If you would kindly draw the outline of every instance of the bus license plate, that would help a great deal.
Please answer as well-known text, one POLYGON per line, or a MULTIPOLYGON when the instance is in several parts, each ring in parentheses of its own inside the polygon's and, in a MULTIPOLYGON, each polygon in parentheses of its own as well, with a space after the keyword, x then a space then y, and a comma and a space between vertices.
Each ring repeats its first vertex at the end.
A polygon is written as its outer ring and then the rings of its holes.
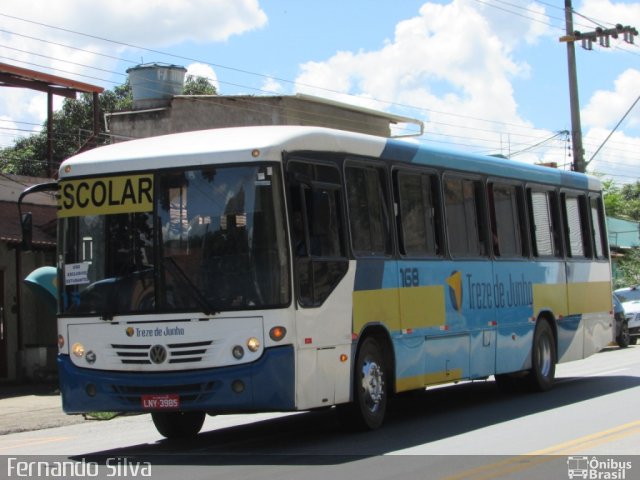
POLYGON ((141 400, 142 408, 146 410, 172 410, 180 408, 180 399, 179 395, 175 394, 163 394, 161 395, 142 395, 141 400))

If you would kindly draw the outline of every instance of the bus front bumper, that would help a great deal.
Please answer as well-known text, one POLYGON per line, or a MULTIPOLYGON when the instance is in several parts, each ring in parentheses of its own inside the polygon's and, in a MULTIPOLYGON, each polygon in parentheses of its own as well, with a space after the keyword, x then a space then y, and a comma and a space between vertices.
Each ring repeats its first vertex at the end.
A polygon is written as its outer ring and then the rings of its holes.
POLYGON ((295 406, 294 385, 295 379, 293 346, 265 349, 263 356, 255 362, 238 366, 186 371, 153 373, 101 371, 80 368, 72 364, 68 355, 59 355, 57 360, 63 409, 68 414, 95 412, 151 412, 177 402, 179 411, 204 411, 212 413, 293 410, 295 406), (154 402, 149 399, 170 399, 170 402, 154 402))

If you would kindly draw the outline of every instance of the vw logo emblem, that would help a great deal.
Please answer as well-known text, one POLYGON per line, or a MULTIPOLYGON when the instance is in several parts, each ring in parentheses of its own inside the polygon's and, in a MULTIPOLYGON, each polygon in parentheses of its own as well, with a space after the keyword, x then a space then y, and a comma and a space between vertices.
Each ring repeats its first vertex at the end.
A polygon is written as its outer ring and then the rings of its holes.
POLYGON ((160 364, 165 362, 167 358, 167 352, 165 347, 161 345, 155 345, 150 348, 149 354, 150 360, 155 364, 160 364))

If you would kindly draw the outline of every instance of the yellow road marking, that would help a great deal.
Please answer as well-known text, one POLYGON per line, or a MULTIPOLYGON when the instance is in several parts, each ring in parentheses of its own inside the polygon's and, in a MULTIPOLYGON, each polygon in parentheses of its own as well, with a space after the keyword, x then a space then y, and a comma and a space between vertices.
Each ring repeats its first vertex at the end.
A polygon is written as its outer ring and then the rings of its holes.
POLYGON ((474 468, 446 478, 443 480, 462 480, 466 479, 485 480, 497 478, 524 470, 530 469, 540 464, 553 460, 562 455, 574 455, 582 453, 585 449, 616 440, 635 434, 640 434, 640 420, 588 435, 547 448, 509 458, 499 462, 474 468))
POLYGON ((581 453, 575 449, 579 448, 583 451, 587 448, 595 446, 625 437, 636 433, 640 433, 640 420, 616 427, 579 438, 574 440, 559 444, 549 448, 532 452, 528 455, 569 455, 581 453))
POLYGON ((17 444, 13 444, 5 447, 0 447, 0 451, 10 450, 10 449, 40 445, 50 443, 58 442, 71 439, 73 437, 46 437, 39 439, 33 439, 33 440, 17 444))

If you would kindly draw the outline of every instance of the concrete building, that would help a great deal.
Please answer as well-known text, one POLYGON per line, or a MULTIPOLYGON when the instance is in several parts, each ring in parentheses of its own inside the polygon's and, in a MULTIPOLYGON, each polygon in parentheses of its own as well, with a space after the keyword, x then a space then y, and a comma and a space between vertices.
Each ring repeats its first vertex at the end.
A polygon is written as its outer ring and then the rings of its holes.
POLYGON ((41 193, 28 196, 23 205, 23 212, 31 212, 33 220, 33 249, 25 252, 21 246, 22 236, 17 201, 20 194, 28 186, 49 181, 48 179, 3 174, 0 178, 0 381, 31 380, 41 379, 55 374, 55 357, 57 353, 57 330, 55 312, 47 307, 24 283, 25 277, 38 267, 55 265, 57 200, 51 195, 41 193))
POLYGON ((316 97, 301 94, 293 96, 191 96, 178 95, 158 100, 151 109, 147 100, 144 108, 131 111, 114 113, 107 115, 109 133, 114 136, 116 141, 198 130, 239 126, 278 125, 322 126, 386 137, 393 136, 407 136, 422 135, 424 125, 418 120, 340 103, 316 97))

